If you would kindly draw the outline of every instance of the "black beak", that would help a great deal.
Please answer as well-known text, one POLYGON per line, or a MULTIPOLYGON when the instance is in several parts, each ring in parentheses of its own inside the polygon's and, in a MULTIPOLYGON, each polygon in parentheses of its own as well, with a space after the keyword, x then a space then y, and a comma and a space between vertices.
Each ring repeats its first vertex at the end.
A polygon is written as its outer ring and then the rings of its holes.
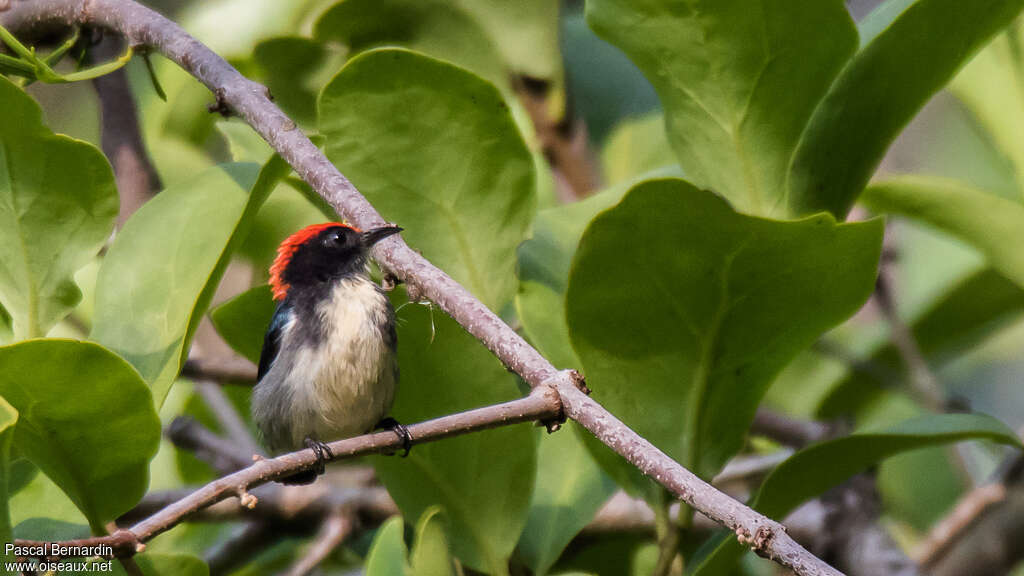
POLYGON ((366 247, 371 247, 378 242, 385 238, 403 231, 403 228, 396 226, 385 226, 381 227, 375 228, 363 232, 361 237, 362 241, 366 247))

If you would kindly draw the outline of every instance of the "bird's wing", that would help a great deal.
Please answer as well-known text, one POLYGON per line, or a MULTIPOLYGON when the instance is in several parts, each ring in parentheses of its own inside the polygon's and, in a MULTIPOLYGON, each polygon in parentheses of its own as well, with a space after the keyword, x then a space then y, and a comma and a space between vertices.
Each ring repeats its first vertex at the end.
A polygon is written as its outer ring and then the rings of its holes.
POLYGON ((282 301, 278 305, 266 332, 260 358, 258 369, 258 380, 262 380, 264 376, 269 370, 280 349, 281 340, 284 329, 292 313, 291 306, 282 301))

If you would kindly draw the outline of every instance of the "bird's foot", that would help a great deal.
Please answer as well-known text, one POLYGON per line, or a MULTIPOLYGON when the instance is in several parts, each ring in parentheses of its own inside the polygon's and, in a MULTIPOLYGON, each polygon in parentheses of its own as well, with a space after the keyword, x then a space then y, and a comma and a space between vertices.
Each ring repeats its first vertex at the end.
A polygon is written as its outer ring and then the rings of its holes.
POLYGON ((311 449, 317 457, 317 466, 315 469, 318 476, 325 473, 326 462, 334 458, 333 453, 328 445, 311 437, 307 437, 304 442, 306 448, 311 449))
POLYGON ((408 456, 412 446, 412 437, 407 427, 403 425, 393 418, 388 417, 381 420, 374 428, 374 430, 389 430, 395 433, 399 438, 402 444, 403 451, 402 458, 408 456))

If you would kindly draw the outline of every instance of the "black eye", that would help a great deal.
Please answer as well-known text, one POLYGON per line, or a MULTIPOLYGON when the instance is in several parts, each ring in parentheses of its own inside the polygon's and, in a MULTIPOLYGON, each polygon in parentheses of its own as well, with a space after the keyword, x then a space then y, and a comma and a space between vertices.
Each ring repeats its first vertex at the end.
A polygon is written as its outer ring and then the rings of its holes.
POLYGON ((339 231, 333 231, 324 236, 323 242, 326 247, 341 247, 345 245, 346 241, 345 235, 339 231))

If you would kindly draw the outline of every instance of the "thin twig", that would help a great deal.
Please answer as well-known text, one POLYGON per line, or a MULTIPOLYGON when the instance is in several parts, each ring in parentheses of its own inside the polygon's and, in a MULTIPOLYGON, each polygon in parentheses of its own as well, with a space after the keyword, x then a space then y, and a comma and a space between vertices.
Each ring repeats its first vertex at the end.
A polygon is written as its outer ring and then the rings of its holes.
MULTIPOLYGON (((639 469, 699 511, 737 533, 757 551, 802 575, 840 574, 787 536, 782 525, 761 515, 710 486, 621 422, 581 390, 582 381, 573 370, 560 371, 461 285, 416 252, 397 235, 376 244, 373 256, 383 269, 429 299, 457 321, 534 389, 555 388, 563 411, 639 469)), ((131 44, 155 49, 197 78, 252 127, 292 166, 296 173, 352 224, 365 229, 386 224, 385 220, 324 155, 269 98, 266 88, 244 77, 228 63, 173 22, 132 0, 37 0, 19 3, 0 15, 0 23, 15 31, 24 27, 90 25, 121 33, 131 44)), ((258 476, 248 478, 249 468, 208 485, 197 499, 172 506, 132 529, 136 539, 146 540, 172 526, 187 512, 224 498, 232 487, 222 482, 245 480, 261 482, 297 471, 283 469, 296 457, 306 469, 313 466, 313 451, 304 451, 254 465, 258 476)))
MULTIPOLYGON (((68 546, 94 546, 104 544, 111 546, 115 556, 130 556, 144 549, 144 543, 175 525, 195 512, 234 495, 246 506, 258 506, 258 499, 248 490, 272 481, 314 468, 318 465, 314 450, 305 449, 269 459, 259 460, 246 468, 218 479, 163 508, 158 512, 127 529, 121 529, 108 536, 96 537, 68 542, 68 546)), ((408 426, 413 445, 497 427, 536 420, 546 421, 560 418, 561 408, 557 395, 551 388, 535 391, 523 398, 439 418, 408 426)), ((383 431, 329 443, 335 461, 368 454, 391 453, 403 445, 403 440, 391 431, 383 431)), ((43 543, 18 540, 19 545, 42 547, 43 543)))
POLYGON ((253 385, 257 379, 257 367, 246 359, 239 357, 229 357, 214 360, 199 358, 189 358, 182 369, 181 376, 187 378, 195 380, 210 380, 223 384, 242 384, 253 385))
POLYGON ((292 565, 290 569, 286 572, 286 576, 305 576, 310 573, 332 553, 351 534, 354 524, 350 513, 343 510, 337 510, 325 519, 309 550, 292 565))
POLYGON ((208 552, 204 559, 209 569, 210 576, 218 576, 230 573, 250 562, 255 555, 279 539, 280 535, 273 524, 265 521, 257 520, 244 525, 208 552))
POLYGON ((833 426, 822 422, 798 419, 760 407, 756 413, 750 431, 752 435, 764 436, 784 445, 798 449, 807 445, 824 440, 831 436, 835 431, 833 426))
POLYGON ((214 416, 229 440, 237 445, 238 449, 251 455, 264 455, 254 436, 220 386, 208 380, 200 380, 195 382, 195 391, 202 399, 214 416))
POLYGON ((888 275, 887 267, 883 266, 880 270, 874 294, 874 298, 890 327, 893 342, 906 366, 909 382, 913 391, 920 401, 931 410, 937 412, 944 412, 946 408, 946 398, 936 378, 929 367, 911 331, 899 316, 891 288, 891 281, 888 275))
POLYGON ((600 180, 588 142, 587 134, 584 125, 567 110, 562 120, 552 120, 550 113, 550 84, 544 81, 518 76, 515 83, 519 99, 530 117, 544 154, 559 181, 559 194, 562 200, 567 202, 588 196, 600 187, 600 180))
POLYGON ((176 417, 167 427, 164 432, 166 437, 177 447, 193 452, 200 459, 211 465, 214 469, 223 474, 230 473, 249 466, 252 461, 251 453, 242 452, 231 441, 216 434, 191 417, 176 417))

